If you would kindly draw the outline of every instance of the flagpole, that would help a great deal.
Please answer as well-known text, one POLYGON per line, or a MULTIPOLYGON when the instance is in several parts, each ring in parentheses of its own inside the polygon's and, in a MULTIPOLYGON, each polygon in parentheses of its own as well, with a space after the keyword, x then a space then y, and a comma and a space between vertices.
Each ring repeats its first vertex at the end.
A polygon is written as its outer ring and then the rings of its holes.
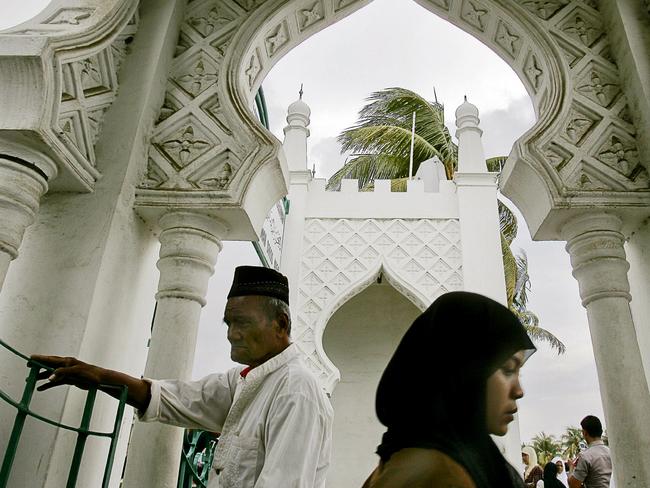
POLYGON ((412 125, 411 144, 410 151, 409 174, 409 180, 413 179, 413 165, 414 149, 415 127, 416 117, 416 113, 415 111, 413 112, 412 125))

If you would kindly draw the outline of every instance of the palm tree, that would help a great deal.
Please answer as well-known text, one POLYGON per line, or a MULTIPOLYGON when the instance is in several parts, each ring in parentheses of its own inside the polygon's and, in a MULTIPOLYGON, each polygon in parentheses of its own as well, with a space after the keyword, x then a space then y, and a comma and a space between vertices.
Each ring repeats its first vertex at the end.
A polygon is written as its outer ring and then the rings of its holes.
POLYGON ((563 450, 563 454, 566 458, 573 459, 577 456, 580 451, 580 443, 584 441, 581 428, 569 426, 566 430, 562 435, 560 440, 562 445, 563 450))
POLYGON ((535 450, 537 452, 539 465, 542 467, 554 457, 561 452, 561 444, 553 435, 549 435, 542 432, 532 438, 531 445, 535 450))
MULTIPOLYGON (((351 151, 352 155, 329 180, 328 189, 339 189, 342 180, 347 178, 358 179, 360 189, 364 191, 372 188, 376 179, 391 179, 392 191, 405 191, 408 177, 412 134, 412 116, 416 113, 416 127, 413 148, 413 169, 415 173, 422 162, 435 156, 442 162, 448 179, 452 179, 457 167, 458 149, 444 123, 444 106, 437 101, 429 102, 415 92, 402 88, 389 88, 371 94, 366 105, 360 111, 359 120, 355 126, 345 129, 338 137, 343 152, 351 151)), ((564 344, 549 331, 539 326, 539 318, 527 308, 528 292, 530 288, 530 281, 527 270, 527 259, 525 253, 514 255, 511 246, 517 232, 517 219, 506 205, 499 201, 502 252, 505 272, 508 306, 520 319, 533 339, 546 342, 561 355, 565 350, 564 344)), ((506 158, 497 157, 486 160, 488 171, 500 171, 506 158)))

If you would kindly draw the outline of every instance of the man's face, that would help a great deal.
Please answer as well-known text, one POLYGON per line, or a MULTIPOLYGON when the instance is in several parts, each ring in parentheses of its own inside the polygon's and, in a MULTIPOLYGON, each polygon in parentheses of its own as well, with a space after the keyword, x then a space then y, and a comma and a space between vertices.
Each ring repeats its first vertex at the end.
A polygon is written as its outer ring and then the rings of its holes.
POLYGON ((277 320, 269 318, 266 306, 266 298, 259 296, 243 296, 228 299, 224 314, 224 321, 228 328, 227 338, 231 345, 231 359, 236 362, 253 367, 257 366, 281 352, 286 346, 286 331, 280 327, 277 320))

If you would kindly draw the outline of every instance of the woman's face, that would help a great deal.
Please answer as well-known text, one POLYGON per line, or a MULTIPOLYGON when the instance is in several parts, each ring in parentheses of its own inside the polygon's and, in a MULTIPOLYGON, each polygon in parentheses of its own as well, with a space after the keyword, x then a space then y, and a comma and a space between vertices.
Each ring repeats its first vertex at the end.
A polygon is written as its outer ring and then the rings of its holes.
POLYGON ((486 408, 487 426, 489 433, 500 436, 506 435, 508 424, 514 419, 514 415, 517 411, 516 400, 524 396, 519 380, 519 373, 524 360, 524 351, 519 351, 509 358, 488 378, 487 385, 487 404, 486 408))

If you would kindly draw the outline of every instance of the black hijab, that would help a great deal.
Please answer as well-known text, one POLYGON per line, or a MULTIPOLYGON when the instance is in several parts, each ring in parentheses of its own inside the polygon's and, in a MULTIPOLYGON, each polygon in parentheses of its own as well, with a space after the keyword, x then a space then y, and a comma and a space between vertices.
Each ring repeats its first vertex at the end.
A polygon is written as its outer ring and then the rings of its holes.
POLYGON ((383 461, 402 448, 413 447, 433 448, 444 452, 467 470, 478 488, 503 488, 519 486, 516 473, 503 457, 489 435, 486 424, 486 385, 488 377, 517 351, 526 350, 526 358, 536 350, 524 328, 514 314, 501 304, 481 295, 465 292, 453 292, 441 296, 416 319, 404 336, 385 370, 379 383, 376 399, 376 409, 379 421, 388 428, 377 451, 383 461))
POLYGON ((552 462, 548 462, 544 467, 543 474, 544 488, 566 488, 561 481, 558 480, 557 475, 557 465, 552 462))

